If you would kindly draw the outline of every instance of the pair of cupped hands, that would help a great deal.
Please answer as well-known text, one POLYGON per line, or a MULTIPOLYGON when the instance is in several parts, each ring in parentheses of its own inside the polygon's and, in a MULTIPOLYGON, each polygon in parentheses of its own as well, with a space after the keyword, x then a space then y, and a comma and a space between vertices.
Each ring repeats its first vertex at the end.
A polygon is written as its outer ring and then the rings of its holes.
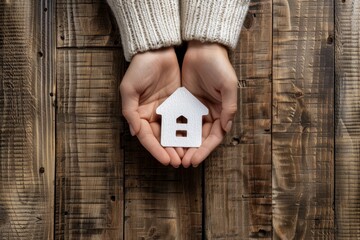
POLYGON ((231 130, 232 122, 237 109, 237 78, 228 56, 227 49, 222 45, 215 43, 204 43, 197 41, 190 41, 186 50, 181 70, 173 47, 139 53, 134 56, 126 72, 120 85, 120 89, 122 101, 122 112, 129 124, 130 131, 133 136, 137 136, 140 142, 160 163, 178 168, 181 164, 186 168, 190 166, 196 167, 221 143, 226 133, 231 130), (202 145, 198 148, 180 148, 162 147, 160 143, 160 116, 156 114, 156 108, 180 86, 185 87, 209 108, 209 114, 204 117, 202 133, 202 145))

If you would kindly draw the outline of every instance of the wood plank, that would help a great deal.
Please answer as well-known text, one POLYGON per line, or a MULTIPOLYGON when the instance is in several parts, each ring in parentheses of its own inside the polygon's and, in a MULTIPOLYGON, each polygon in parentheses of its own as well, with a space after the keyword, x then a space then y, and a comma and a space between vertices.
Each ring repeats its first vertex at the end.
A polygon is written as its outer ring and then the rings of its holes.
POLYGON ((202 239, 202 191, 201 187, 202 179, 202 172, 200 168, 194 169, 175 169, 171 167, 165 167, 152 158, 136 139, 130 135, 128 128, 121 142, 124 144, 125 156, 125 235, 124 239, 128 240, 149 239, 162 239, 167 240, 174 239, 191 240, 202 239))
POLYGON ((232 62, 238 76, 240 85, 239 92, 238 112, 235 118, 233 130, 228 135, 221 146, 205 161, 205 221, 206 239, 271 239, 271 155, 270 149, 271 145, 271 83, 272 41, 272 0, 253 0, 251 4, 241 35, 239 46, 231 55, 232 62))
POLYGON ((47 1, 0 1, 0 8, 0 157, 0 239, 53 239, 54 185, 54 111, 50 95, 53 85, 51 72, 52 56, 49 36, 51 25, 50 15, 53 11, 47 1), (43 11, 46 7, 47 11, 43 11))
POLYGON ((120 115, 120 110, 118 86, 125 69, 124 64, 123 53, 119 50, 103 49, 85 50, 64 49, 57 52, 57 116, 56 161, 57 170, 56 189, 57 198, 56 205, 56 239, 122 239, 123 235, 123 153, 120 147, 120 138, 122 122, 120 115))
POLYGON ((360 42, 359 38, 360 32, 359 26, 360 22, 360 2, 355 0, 350 0, 346 1, 336 1, 336 87, 336 145, 335 166, 336 180, 335 184, 336 190, 335 210, 336 214, 337 239, 360 239, 360 161, 360 109, 359 105, 360 99, 360 60, 359 56, 360 52, 360 42))
POLYGON ((273 40, 274 44, 273 69, 273 140, 272 145, 273 167, 273 217, 274 239, 334 239, 334 213, 333 209, 334 187, 333 157, 334 147, 334 109, 334 45, 333 41, 334 31, 334 1, 274 0, 274 25, 273 40))
POLYGON ((57 10, 57 47, 85 47, 108 46, 121 46, 120 36, 116 21, 106 1, 102 0, 56 0, 57 10))

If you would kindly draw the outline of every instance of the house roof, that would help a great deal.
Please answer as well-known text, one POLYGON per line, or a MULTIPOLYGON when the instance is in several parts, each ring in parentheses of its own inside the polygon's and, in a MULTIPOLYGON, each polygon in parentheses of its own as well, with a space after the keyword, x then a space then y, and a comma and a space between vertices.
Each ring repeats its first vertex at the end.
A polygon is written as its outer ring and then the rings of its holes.
POLYGON ((160 115, 168 114, 185 115, 194 114, 201 115, 207 115, 209 111, 207 107, 203 104, 193 95, 184 87, 180 87, 169 97, 156 109, 156 113, 160 115))

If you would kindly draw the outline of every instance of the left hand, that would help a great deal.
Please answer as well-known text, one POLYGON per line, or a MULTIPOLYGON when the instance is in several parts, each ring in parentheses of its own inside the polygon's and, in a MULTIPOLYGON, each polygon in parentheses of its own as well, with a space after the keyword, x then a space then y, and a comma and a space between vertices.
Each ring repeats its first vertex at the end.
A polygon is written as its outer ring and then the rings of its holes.
POLYGON ((203 140, 202 144, 198 149, 192 148, 187 150, 182 160, 182 164, 185 168, 191 165, 195 167, 201 163, 222 141, 226 133, 231 130, 233 118, 237 110, 237 76, 229 60, 227 51, 225 47, 216 43, 203 43, 196 41, 190 41, 185 55, 182 68, 182 85, 186 87, 189 91, 202 101, 209 109, 209 115, 205 117, 202 130, 203 140))

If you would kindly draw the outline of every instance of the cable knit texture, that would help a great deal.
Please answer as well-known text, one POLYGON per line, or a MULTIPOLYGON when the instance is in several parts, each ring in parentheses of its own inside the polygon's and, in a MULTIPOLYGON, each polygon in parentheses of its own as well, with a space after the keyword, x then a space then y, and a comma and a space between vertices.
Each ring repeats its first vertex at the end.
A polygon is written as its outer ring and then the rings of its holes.
POLYGON ((181 44, 179 1, 177 0, 107 0, 117 20, 120 31, 126 60, 129 61, 136 53, 159 48, 181 44))
POLYGON ((204 42, 215 42, 220 43, 228 47, 233 49, 236 47, 239 37, 241 28, 247 12, 249 3, 249 0, 181 0, 181 19, 182 25, 181 29, 182 35, 182 39, 186 41, 197 40, 204 42))

